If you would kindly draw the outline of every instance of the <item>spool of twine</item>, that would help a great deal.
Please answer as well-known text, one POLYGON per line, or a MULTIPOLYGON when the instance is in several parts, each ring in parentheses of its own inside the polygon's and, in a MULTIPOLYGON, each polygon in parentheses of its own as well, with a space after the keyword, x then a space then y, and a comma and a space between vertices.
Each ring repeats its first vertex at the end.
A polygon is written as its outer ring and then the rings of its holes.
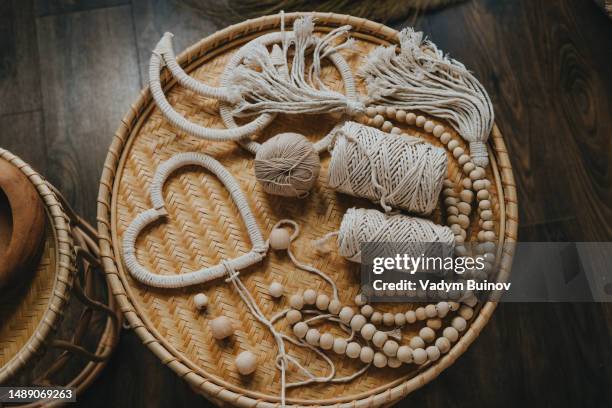
POLYGON ((447 157, 445 151, 418 138, 405 135, 396 135, 383 132, 375 128, 347 121, 340 129, 335 129, 336 135, 331 154, 331 160, 329 168, 329 185, 337 191, 359 197, 363 197, 379 203, 388 212, 394 207, 419 214, 426 215, 435 209, 447 170, 447 157))
POLYGON ((387 243, 394 243, 392 250, 393 254, 398 253, 405 253, 411 256, 418 257, 422 255, 422 251, 434 248, 438 250, 442 249, 445 253, 452 254, 454 249, 454 235, 450 228, 436 224, 430 220, 407 216, 402 214, 389 215, 373 209, 365 209, 351 208, 344 214, 337 237, 338 251, 341 256, 353 262, 361 262, 361 244, 370 242, 387 243), (434 247, 430 243, 438 243, 442 245, 434 247))
POLYGON ((296 133, 283 133, 273 137, 260 146, 257 152, 254 163, 255 176, 267 193, 287 197, 305 197, 316 182, 320 171, 320 163, 319 156, 312 143, 303 136, 296 133))

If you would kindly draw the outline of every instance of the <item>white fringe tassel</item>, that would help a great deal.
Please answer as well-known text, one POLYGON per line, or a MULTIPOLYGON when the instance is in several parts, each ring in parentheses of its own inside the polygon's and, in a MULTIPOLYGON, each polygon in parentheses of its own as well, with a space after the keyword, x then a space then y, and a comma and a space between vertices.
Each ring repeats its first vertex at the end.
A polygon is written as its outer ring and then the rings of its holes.
POLYGON ((471 157, 476 165, 484 167, 488 164, 488 157, 485 143, 491 131, 494 121, 493 109, 488 94, 478 80, 459 62, 447 56, 430 41, 423 38, 423 32, 416 32, 411 28, 406 28, 399 33, 400 52, 396 54, 396 46, 378 47, 369 54, 359 73, 365 79, 370 103, 407 110, 418 110, 447 120, 464 139, 469 142, 471 157))
MULTIPOLYGON (((306 16, 295 20, 293 27, 293 36, 284 36, 281 46, 275 45, 270 53, 264 45, 255 43, 250 48, 243 63, 234 70, 229 82, 240 90, 243 100, 237 104, 232 113, 236 116, 247 116, 259 113, 273 113, 278 112, 294 114, 308 113, 313 114, 335 112, 345 112, 349 114, 356 114, 364 111, 364 106, 360 101, 352 99, 341 93, 331 90, 322 83, 321 76, 321 60, 343 49, 352 47, 354 43, 348 36, 351 26, 343 26, 335 29, 322 38, 313 35, 314 25, 312 17, 306 16), (306 54, 312 50, 312 63, 309 70, 306 65, 306 54), (289 48, 294 46, 291 68, 288 60, 289 48), (346 37, 345 41, 335 45, 339 37, 346 37)), ((283 22, 281 22, 281 32, 286 33, 283 22)), ((342 76, 352 75, 349 71, 342 76)))

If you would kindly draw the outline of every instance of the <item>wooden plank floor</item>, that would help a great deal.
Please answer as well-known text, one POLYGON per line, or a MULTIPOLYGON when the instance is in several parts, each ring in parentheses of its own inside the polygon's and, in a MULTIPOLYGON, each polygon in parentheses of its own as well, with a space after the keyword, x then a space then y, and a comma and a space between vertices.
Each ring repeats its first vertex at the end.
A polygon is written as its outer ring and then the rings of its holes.
MULTIPOLYGON (((473 70, 489 91, 495 106, 497 121, 507 141, 518 185, 521 223, 519 238, 524 241, 610 241, 612 232, 612 24, 591 0, 474 0, 421 17, 417 24, 438 45, 473 70)), ((164 31, 175 32, 178 50, 219 28, 176 0, 7 0, 0 3, 0 146, 14 151, 59 186, 78 210, 93 222, 98 181, 106 151, 119 120, 146 81, 146 68, 152 47, 164 31)), ((432 383, 405 399, 399 406, 454 407, 543 407, 612 407, 612 304, 501 304, 490 323, 467 353, 432 383)), ((75 407, 162 407, 211 406, 168 369, 130 332, 124 332, 121 342, 107 369, 75 407)))

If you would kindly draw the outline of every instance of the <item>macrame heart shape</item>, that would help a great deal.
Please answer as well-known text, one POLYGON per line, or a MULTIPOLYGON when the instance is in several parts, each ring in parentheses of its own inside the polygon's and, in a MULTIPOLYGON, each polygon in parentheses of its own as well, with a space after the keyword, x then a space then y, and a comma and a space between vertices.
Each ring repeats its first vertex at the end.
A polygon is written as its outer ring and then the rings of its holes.
POLYGON ((140 213, 130 224, 123 237, 123 257, 125 265, 135 279, 147 285, 162 288, 173 288, 184 287, 203 283, 227 275, 227 269, 240 270, 250 266, 262 260, 267 251, 267 245, 258 226, 246 199, 237 182, 234 178, 218 161, 207 155, 190 152, 178 154, 160 165, 157 169, 151 184, 150 192, 153 208, 140 213), (136 256, 135 246, 137 238, 145 228, 168 214, 166 210, 162 194, 163 185, 169 176, 178 169, 190 165, 196 165, 204 167, 216 175, 227 189, 238 208, 248 233, 253 248, 247 253, 219 264, 188 273, 170 276, 155 274, 140 264, 136 256))

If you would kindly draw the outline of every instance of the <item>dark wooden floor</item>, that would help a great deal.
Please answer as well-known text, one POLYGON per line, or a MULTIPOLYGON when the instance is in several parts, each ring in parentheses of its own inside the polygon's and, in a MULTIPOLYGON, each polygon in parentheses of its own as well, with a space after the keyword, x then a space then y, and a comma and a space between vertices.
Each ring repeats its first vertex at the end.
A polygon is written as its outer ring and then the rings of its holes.
MULTIPOLYGON (((521 215, 520 240, 612 241, 612 22, 589 0, 532 0, 512 1, 484 0, 467 2, 421 18, 417 23, 438 45, 471 68, 488 88, 495 106, 496 119, 507 140, 517 180, 521 215)), ((177 51, 219 28, 176 0, 5 0, 0 3, 0 145, 21 156, 49 178, 89 220, 94 220, 99 177, 108 145, 120 119, 146 80, 145 69, 151 48, 165 30, 175 32, 177 51)), ((471 349, 437 379, 402 402, 400 406, 453 407, 612 407, 612 304, 502 304, 471 349)), ((149 352, 132 332, 126 332, 107 370, 76 406, 84 407, 164 407, 209 406, 149 352)))

